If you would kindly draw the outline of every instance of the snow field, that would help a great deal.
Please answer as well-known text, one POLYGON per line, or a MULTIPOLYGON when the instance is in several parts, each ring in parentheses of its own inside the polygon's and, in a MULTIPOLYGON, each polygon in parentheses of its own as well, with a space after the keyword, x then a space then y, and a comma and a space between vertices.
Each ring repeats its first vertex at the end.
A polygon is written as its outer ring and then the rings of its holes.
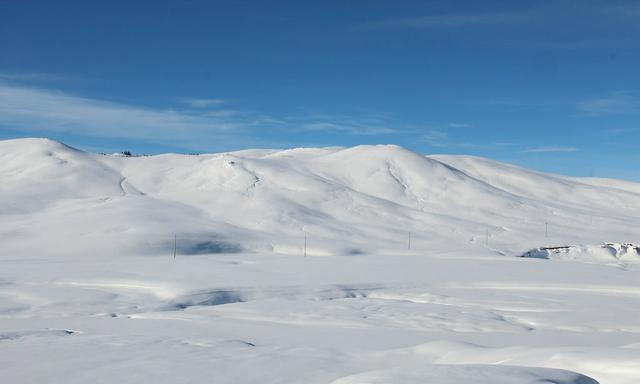
POLYGON ((143 157, 120 157, 89 154, 50 140, 31 139, 0 141, 0 353, 3 381, 18 383, 48 382, 81 383, 178 383, 488 383, 637 384, 640 380, 640 269, 628 243, 637 242, 640 225, 640 187, 635 183, 572 178, 543 174, 484 159, 453 156, 421 156, 396 146, 284 150, 254 150, 198 156, 166 155, 143 157), (573 248, 541 258, 518 258, 528 249, 569 245, 573 248), (175 235, 177 258, 172 258, 175 235))

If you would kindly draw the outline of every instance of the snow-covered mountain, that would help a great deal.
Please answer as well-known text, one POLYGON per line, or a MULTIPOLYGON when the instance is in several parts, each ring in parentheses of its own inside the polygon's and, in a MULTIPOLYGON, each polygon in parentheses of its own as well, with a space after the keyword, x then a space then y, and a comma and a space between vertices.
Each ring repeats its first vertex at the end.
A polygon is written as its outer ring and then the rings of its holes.
POLYGON ((43 251, 51 255, 85 254, 114 256, 167 254, 172 249, 175 235, 179 254, 251 251, 301 255, 306 235, 308 255, 345 255, 363 253, 407 253, 410 239, 412 251, 439 250, 497 251, 512 255, 537 246, 637 241, 640 218, 640 185, 628 182, 573 178, 541 173, 481 158, 443 155, 426 157, 397 146, 359 146, 351 148, 305 148, 286 150, 252 150, 195 156, 173 154, 139 157, 122 157, 90 154, 44 138, 0 141, 0 238, 4 239, 0 254, 27 255, 43 251))

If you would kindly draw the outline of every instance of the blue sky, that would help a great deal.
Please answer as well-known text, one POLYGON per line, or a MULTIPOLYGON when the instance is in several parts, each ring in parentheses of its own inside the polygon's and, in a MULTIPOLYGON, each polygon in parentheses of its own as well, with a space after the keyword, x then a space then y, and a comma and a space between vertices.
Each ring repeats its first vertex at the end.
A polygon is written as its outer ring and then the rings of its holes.
POLYGON ((37 136, 53 138, 84 149, 100 152, 128 150, 140 153, 179 152, 215 152, 254 147, 342 146, 394 143, 422 153, 476 154, 541 170, 579 176, 617 177, 640 181, 638 142, 640 138, 640 1, 238 1, 0 1, 0 139, 37 136))

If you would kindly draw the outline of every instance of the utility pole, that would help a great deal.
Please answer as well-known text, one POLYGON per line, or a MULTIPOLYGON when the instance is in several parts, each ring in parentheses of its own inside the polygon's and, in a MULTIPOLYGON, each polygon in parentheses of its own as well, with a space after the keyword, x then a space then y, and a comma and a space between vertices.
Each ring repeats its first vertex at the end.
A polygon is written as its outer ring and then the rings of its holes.
POLYGON ((545 237, 548 237, 548 222, 545 222, 545 237))
POLYGON ((177 236, 178 235, 174 234, 174 245, 173 256, 174 260, 176 258, 177 248, 177 236))
POLYGON ((304 257, 308 256, 307 255, 307 237, 305 234, 304 239, 304 257))
POLYGON ((411 248, 411 232, 409 232, 408 235, 408 250, 412 249, 411 248))
POLYGON ((490 230, 486 229, 485 236, 485 243, 487 247, 489 244, 489 231, 490 230))

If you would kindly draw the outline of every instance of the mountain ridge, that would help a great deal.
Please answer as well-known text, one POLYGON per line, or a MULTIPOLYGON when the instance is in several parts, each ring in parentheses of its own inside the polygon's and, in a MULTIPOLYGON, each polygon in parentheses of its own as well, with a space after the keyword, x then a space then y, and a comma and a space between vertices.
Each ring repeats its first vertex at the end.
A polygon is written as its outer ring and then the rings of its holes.
POLYGON ((391 252, 406 252, 408 232, 413 234, 413 250, 443 249, 478 249, 488 253, 511 254, 552 242, 545 234, 545 223, 552 223, 553 241, 574 243, 616 241, 637 241, 633 226, 639 224, 640 196, 634 183, 620 182, 613 188, 599 181, 547 174, 477 157, 441 155, 424 156, 395 145, 366 145, 347 148, 300 148, 284 150, 250 150, 198 155, 168 154, 138 157, 126 157, 92 154, 49 139, 0 140, 0 196, 4 202, 0 215, 11 218, 0 223, 0 233, 10 245, 3 252, 23 254, 34 250, 7 234, 16 232, 16 224, 26 234, 34 234, 48 252, 88 253, 91 238, 103 254, 165 254, 173 235, 181 237, 185 252, 204 253, 225 250, 263 251, 300 255, 304 236, 309 237, 309 255, 391 252), (64 238, 65 247, 55 246, 64 238))

